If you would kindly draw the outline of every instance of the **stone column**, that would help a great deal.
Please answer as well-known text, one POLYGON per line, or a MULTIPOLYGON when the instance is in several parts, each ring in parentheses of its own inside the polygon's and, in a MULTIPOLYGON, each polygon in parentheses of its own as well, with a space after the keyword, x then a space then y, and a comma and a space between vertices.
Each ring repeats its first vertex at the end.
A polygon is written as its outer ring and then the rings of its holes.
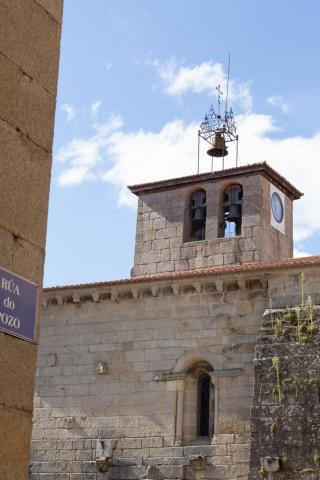
MULTIPOLYGON (((55 110, 63 0, 0 0, 0 189, 1 193, 0 212, 0 266, 28 279, 41 287, 43 275, 50 175, 51 171, 53 131, 55 110)), ((0 331, 0 480, 22 480, 28 478, 28 463, 32 418, 34 379, 36 365, 37 345, 0 331)))

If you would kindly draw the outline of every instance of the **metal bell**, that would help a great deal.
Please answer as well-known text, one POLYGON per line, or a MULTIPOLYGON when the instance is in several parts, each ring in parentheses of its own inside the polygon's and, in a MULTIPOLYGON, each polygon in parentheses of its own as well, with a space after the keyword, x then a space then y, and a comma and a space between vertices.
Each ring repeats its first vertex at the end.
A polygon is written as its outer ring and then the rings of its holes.
POLYGON ((227 217, 227 220, 230 221, 234 221, 234 222, 240 219, 241 217, 241 206, 237 204, 231 204, 229 209, 229 213, 227 217))
POLYGON ((226 146, 224 137, 220 134, 222 133, 217 132, 214 136, 212 142, 212 146, 208 149, 207 154, 212 157, 223 157, 228 155, 228 151, 226 146))
POLYGON ((199 208, 197 208, 193 211, 192 220, 195 221, 204 221, 206 219, 205 208, 203 207, 199 208))

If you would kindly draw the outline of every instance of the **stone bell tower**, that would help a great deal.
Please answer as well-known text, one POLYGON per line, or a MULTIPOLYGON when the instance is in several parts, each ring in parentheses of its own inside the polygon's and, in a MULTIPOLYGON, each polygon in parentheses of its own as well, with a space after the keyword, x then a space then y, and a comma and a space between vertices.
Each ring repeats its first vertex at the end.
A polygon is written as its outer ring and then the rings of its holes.
POLYGON ((138 185, 130 186, 130 190, 139 197, 136 236, 135 257, 132 275, 137 276, 182 271, 219 266, 291 258, 293 253, 292 224, 292 201, 300 198, 302 194, 284 178, 264 162, 256 164, 238 167, 238 135, 232 107, 228 108, 228 98, 226 98, 224 112, 221 112, 221 91, 220 84, 217 88, 218 107, 216 111, 212 105, 201 124, 198 133, 198 174, 190 176, 138 185), (211 172, 199 174, 199 165, 200 139, 210 144, 206 153, 211 157, 211 172), (228 144, 233 142, 236 146, 236 168, 224 169, 224 160, 228 153, 228 144), (213 172, 213 158, 222 158, 222 170, 213 172))
POLYGON ((129 186, 130 190, 139 197, 138 207, 134 266, 132 274, 136 276, 183 271, 201 268, 262 261, 278 260, 292 257, 293 251, 292 226, 292 214, 293 200, 299 199, 302 194, 292 185, 265 162, 218 171, 139 185, 129 186))

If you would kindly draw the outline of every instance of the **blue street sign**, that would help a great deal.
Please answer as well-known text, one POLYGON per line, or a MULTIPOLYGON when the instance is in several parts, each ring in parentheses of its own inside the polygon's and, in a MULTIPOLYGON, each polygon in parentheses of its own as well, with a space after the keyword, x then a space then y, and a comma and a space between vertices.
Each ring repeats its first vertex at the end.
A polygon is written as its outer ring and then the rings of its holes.
POLYGON ((0 330, 12 335, 16 336, 29 341, 35 341, 35 334, 36 316, 38 296, 38 286, 35 284, 19 276, 0 267, 0 330))

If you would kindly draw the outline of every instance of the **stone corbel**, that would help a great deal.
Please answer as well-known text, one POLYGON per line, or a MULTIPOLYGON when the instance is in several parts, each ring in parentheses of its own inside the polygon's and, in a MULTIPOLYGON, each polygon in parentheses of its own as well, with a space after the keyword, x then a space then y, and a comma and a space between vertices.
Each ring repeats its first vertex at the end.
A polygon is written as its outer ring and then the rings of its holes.
POLYGON ((98 362, 96 365, 96 373, 99 375, 106 375, 108 372, 108 367, 107 363, 103 362, 98 362))
POLYGON ((81 301, 79 293, 75 292, 72 297, 73 303, 75 303, 79 304, 81 301))
POLYGON ((112 302, 119 303, 120 299, 120 293, 118 289, 112 288, 111 291, 111 298, 112 302))
POLYGON ((240 290, 243 291, 246 289, 246 280, 244 279, 238 279, 237 282, 238 285, 240 290))
POLYGON ((224 287, 223 280, 219 279, 215 279, 214 282, 216 288, 219 293, 222 293, 224 289, 224 287))
POLYGON ((132 297, 136 300, 138 300, 140 297, 140 293, 141 293, 139 289, 137 288, 132 287, 131 289, 132 297))
POLYGON ((151 292, 153 297, 155 297, 160 296, 161 292, 161 290, 159 286, 154 285, 152 286, 151 287, 151 292))
POLYGON ((193 282, 193 287, 197 294, 201 294, 202 290, 202 284, 199 282, 195 282, 194 284, 193 282))
POLYGON ((55 299, 56 298, 57 305, 62 306, 63 306, 63 299, 62 295, 56 295, 55 299))
POLYGON ((98 303, 100 299, 100 296, 99 292, 92 292, 91 296, 93 301, 93 302, 98 303))
POLYGON ((48 299, 44 297, 42 297, 41 301, 41 305, 43 308, 47 308, 48 306, 48 299))
POLYGON ((111 464, 112 460, 112 453, 114 445, 112 440, 102 440, 98 439, 97 441, 96 439, 96 466, 97 470, 101 473, 105 473, 108 469, 111 464))
POLYGON ((80 293, 75 292, 72 296, 72 299, 73 303, 79 303, 81 302, 81 298, 79 294, 80 293))
POLYGON ((178 296, 180 292, 180 286, 175 284, 173 284, 172 283, 171 288, 173 292, 174 296, 178 296))
POLYGON ((274 457, 269 456, 265 457, 262 457, 260 460, 262 470, 267 473, 267 478, 268 480, 272 480, 273 476, 274 473, 279 471, 280 469, 280 457, 274 457))
POLYGON ((193 455, 189 457, 189 459, 191 468, 196 471, 201 471, 205 469, 206 465, 206 457, 203 455, 193 455))

